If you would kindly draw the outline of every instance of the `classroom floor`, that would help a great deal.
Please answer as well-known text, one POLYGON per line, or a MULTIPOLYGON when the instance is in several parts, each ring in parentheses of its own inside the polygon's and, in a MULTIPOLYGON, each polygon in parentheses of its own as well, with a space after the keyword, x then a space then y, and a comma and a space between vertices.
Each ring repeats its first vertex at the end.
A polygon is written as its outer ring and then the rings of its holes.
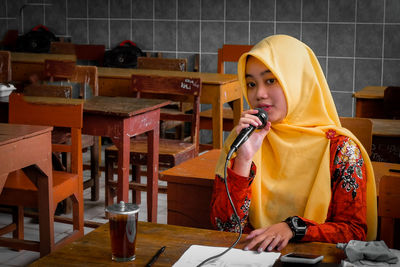
MULTIPOLYGON (((84 192, 84 210, 85 220, 87 220, 104 223, 108 221, 104 216, 104 173, 102 171, 100 181, 100 197, 99 201, 90 201, 90 189, 86 189, 84 192)), ((0 266, 25 266, 30 264, 39 258, 39 252, 27 251, 23 250, 19 252, 8 249, 9 248, 0 247, 0 266)), ((38 224, 31 218, 25 218, 25 238, 32 240, 39 240, 38 224)), ((158 223, 167 223, 167 198, 166 194, 159 194, 158 209, 158 223)), ((72 231, 72 226, 59 223, 55 223, 54 229, 55 233, 54 233, 56 241, 61 239, 68 233, 72 231)), ((142 192, 142 203, 138 206, 140 207, 139 216, 139 221, 147 221, 146 192, 142 192)), ((11 215, 0 213, 0 228, 11 221, 11 215)), ((85 234, 86 234, 95 229, 85 227, 85 234)), ((84 171, 84 177, 90 177, 90 171, 84 171)), ((88 161, 88 157, 89 153, 84 153, 84 160, 88 161)), ((142 177, 142 181, 145 181, 146 177, 142 177)), ((160 184, 164 184, 166 183, 160 180, 160 184)), ((102 157, 104 160, 104 152, 102 157)))

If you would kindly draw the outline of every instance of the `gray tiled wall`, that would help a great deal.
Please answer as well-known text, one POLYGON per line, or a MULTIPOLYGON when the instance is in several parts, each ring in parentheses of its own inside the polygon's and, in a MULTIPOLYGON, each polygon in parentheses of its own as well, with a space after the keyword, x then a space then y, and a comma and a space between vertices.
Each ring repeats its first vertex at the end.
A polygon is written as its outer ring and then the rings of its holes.
MULTIPOLYGON (((400 85, 400 0, 394 0, 27 0, 0 0, 0 34, 4 34, 6 30, 18 28, 20 32, 26 32, 38 24, 44 24, 58 35, 70 38, 74 43, 103 43, 109 49, 126 39, 134 40, 144 51, 161 52, 168 57, 188 57, 190 70, 193 66, 194 54, 200 54, 200 69, 204 72, 217 72, 217 49, 225 43, 246 44, 254 44, 266 36, 278 33, 289 34, 302 40, 314 50, 326 75, 340 115, 351 117, 354 113, 354 101, 351 94, 368 85, 400 85), (19 10, 24 4, 23 13, 19 15, 19 10)), ((236 73, 236 63, 226 64, 227 72, 236 73)))

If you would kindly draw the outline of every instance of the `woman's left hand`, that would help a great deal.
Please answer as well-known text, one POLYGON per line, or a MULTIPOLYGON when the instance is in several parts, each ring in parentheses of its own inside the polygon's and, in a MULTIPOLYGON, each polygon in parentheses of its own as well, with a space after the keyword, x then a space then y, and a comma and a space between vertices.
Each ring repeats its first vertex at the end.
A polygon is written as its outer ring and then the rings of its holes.
POLYGON ((271 226, 257 229, 252 231, 245 239, 251 241, 245 246, 244 250, 249 250, 259 244, 257 251, 261 252, 267 249, 269 251, 275 248, 278 251, 282 250, 288 243, 293 236, 293 233, 286 222, 281 222, 271 226))

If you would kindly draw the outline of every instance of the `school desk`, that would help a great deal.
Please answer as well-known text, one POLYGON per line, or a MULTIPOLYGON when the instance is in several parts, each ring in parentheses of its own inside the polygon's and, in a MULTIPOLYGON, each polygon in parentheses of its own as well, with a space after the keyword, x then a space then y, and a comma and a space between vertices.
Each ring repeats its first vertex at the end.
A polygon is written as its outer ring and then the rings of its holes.
POLYGON ((386 86, 368 86, 363 88, 363 89, 359 91, 354 93, 353 96, 356 100, 356 117, 375 118, 385 118, 384 109, 383 102, 384 104, 384 91, 386 88, 386 86))
MULTIPOLYGON (((0 123, 0 195, 9 173, 20 169, 24 169, 26 174, 31 177, 31 181, 38 187, 38 206, 42 209, 38 216, 41 222, 39 230, 40 239, 40 243, 34 242, 26 243, 26 246, 34 250, 40 251, 42 255, 49 253, 54 239, 54 232, 53 219, 54 215, 52 185, 51 136, 52 127, 32 125, 10 124, 0 123)), ((13 247, 12 244, 19 242, 6 241, 5 246, 13 247)))
POLYGON ((212 104, 213 140, 213 148, 220 149, 223 144, 223 104, 228 102, 233 101, 234 123, 236 125, 240 119, 240 115, 243 109, 243 103, 242 92, 237 79, 237 75, 231 74, 206 73, 196 72, 187 72, 143 69, 134 69, 112 68, 98 67, 99 85, 99 95, 106 96, 133 96, 136 94, 130 88, 132 74, 142 74, 199 78, 202 80, 201 104, 212 104))
POLYGON ((371 156, 372 160, 379 161, 395 163, 400 163, 400 156, 399 158, 400 150, 400 120, 380 119, 375 118, 371 119, 372 123, 372 154, 371 156))
MULTIPOLYGON (((137 229, 136 252, 136 260, 129 262, 113 262, 111 259, 111 247, 109 233, 109 223, 104 224, 86 235, 80 239, 65 246, 34 262, 29 266, 144 266, 162 246, 166 246, 165 250, 159 257, 153 266, 172 266, 191 245, 201 245, 221 247, 229 247, 236 239, 238 234, 234 233, 170 225, 144 222, 139 221, 137 229)), ((281 255, 291 252, 310 253, 324 255, 323 262, 339 264, 341 260, 346 258, 344 252, 334 244, 314 242, 306 242, 304 243, 290 243, 281 251, 281 255)), ((238 243, 235 248, 242 249, 246 243, 244 234, 238 243)))

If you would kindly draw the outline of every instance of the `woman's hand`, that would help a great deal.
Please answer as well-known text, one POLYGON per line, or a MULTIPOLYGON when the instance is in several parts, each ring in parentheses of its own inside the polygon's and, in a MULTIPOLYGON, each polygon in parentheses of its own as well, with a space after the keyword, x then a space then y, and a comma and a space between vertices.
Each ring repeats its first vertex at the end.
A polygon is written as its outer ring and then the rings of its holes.
POLYGON ((267 249, 269 251, 275 248, 279 251, 283 249, 288 243, 293 236, 293 233, 287 223, 281 222, 271 226, 254 230, 245 238, 251 241, 245 246, 244 250, 249 250, 253 248, 258 244, 257 252, 261 252, 267 249))
MULTIPOLYGON (((248 176, 250 169, 253 156, 258 151, 262 144, 263 140, 268 133, 270 129, 271 123, 268 121, 265 127, 258 131, 253 132, 253 133, 246 142, 243 143, 238 149, 233 170, 238 174, 244 176, 248 176)), ((259 112, 256 110, 247 110, 242 113, 238 125, 234 128, 238 135, 241 130, 248 127, 251 125, 257 127, 263 124, 261 121, 255 114, 259 112)))

